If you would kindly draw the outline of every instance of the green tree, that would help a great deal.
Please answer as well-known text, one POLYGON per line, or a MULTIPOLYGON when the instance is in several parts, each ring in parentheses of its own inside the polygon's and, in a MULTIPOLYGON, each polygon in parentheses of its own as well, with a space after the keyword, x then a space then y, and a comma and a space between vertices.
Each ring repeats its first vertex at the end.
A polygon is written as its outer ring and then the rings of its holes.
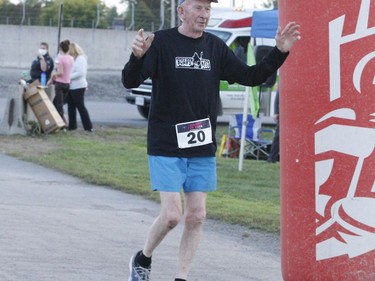
MULTIPOLYGON (((109 24, 107 21, 107 17, 109 13, 110 9, 103 4, 103 2, 99 0, 65 0, 61 1, 62 7, 62 25, 66 27, 94 28, 108 28, 109 24)), ((60 1, 56 0, 57 1, 46 2, 46 5, 42 12, 42 19, 44 25, 57 25, 59 17, 60 1)))
POLYGON ((108 13, 107 11, 106 19, 105 19, 108 24, 108 25, 112 26, 112 24, 115 20, 118 21, 120 20, 123 25, 125 25, 125 19, 119 16, 117 12, 116 7, 111 7, 113 8, 109 8, 108 13))
POLYGON ((34 25, 39 23, 39 17, 41 13, 42 3, 37 0, 31 0, 25 1, 24 5, 20 3, 16 5, 7 0, 0 0, 0 24, 9 24, 16 25, 20 24, 27 25, 34 25))
POLYGON ((20 24, 22 17, 22 6, 15 5, 11 3, 7 0, 0 0, 0 24, 20 24))
MULTIPOLYGON (((129 0, 129 3, 135 2, 135 14, 134 18, 135 22, 135 25, 134 29, 144 28, 148 30, 154 31, 159 29, 161 23, 160 14, 160 5, 162 0, 129 0)), ((170 20, 171 22, 170 16, 171 12, 170 7, 170 1, 178 1, 176 0, 168 0, 165 4, 165 17, 164 28, 170 27, 170 20)), ((126 17, 127 25, 129 25, 131 21, 131 6, 129 5, 126 13, 126 17)))

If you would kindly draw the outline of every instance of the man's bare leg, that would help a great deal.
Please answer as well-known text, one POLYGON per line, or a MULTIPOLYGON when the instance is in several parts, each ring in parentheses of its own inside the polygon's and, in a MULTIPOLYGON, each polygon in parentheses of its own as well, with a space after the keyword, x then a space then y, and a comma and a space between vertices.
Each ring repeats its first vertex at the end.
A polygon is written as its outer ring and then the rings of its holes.
POLYGON ((202 192, 193 192, 189 193, 185 193, 185 225, 183 233, 181 240, 179 254, 179 264, 176 278, 187 279, 188 274, 190 270, 191 265, 199 244, 201 236, 203 226, 206 216, 206 200, 207 194, 202 192))
POLYGON ((146 242, 143 249, 143 253, 146 257, 150 257, 155 249, 161 242, 169 232, 171 230, 178 225, 182 215, 182 206, 180 193, 176 192, 160 192, 161 208, 159 216, 155 220, 151 226, 148 234, 146 242))

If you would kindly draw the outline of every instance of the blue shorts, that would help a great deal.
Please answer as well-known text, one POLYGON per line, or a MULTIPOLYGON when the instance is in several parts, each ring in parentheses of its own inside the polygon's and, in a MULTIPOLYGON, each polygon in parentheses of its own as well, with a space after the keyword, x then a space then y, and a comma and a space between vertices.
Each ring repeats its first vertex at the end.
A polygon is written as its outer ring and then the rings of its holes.
POLYGON ((156 156, 148 155, 151 185, 151 189, 154 191, 175 192, 180 192, 181 188, 183 188, 184 192, 207 192, 216 190, 217 175, 216 174, 216 157, 202 157, 186 158, 170 157, 156 156))

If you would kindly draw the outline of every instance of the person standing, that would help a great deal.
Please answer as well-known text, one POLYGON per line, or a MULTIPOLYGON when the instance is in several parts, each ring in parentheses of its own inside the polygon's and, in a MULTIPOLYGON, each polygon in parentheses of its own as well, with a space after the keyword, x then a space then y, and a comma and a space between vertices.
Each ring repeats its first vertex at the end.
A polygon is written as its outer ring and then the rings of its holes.
POLYGON ((50 79, 52 71, 53 71, 54 65, 53 59, 50 56, 48 50, 49 52, 49 47, 47 43, 45 42, 41 42, 38 50, 37 57, 32 63, 30 69, 30 78, 27 82, 27 83, 31 83, 37 80, 41 81, 41 78, 43 71, 46 75, 46 82, 50 79))
POLYGON ((270 153, 268 158, 267 161, 271 163, 275 163, 275 162, 279 161, 279 132, 280 124, 279 105, 279 91, 277 91, 274 103, 275 113, 273 117, 276 123, 276 126, 275 133, 271 147, 270 153))
POLYGON ((132 53, 122 72, 122 82, 125 88, 136 88, 149 76, 152 80, 152 95, 148 123, 147 148, 151 186, 152 191, 159 191, 161 210, 150 228, 143 248, 132 256, 129 263, 130 271, 129 281, 150 281, 151 262, 154 251, 172 229, 184 218, 184 228, 180 243, 177 272, 174 281, 186 281, 199 243, 206 214, 206 203, 207 193, 216 190, 216 160, 215 155, 217 147, 215 136, 219 96, 220 79, 232 83, 236 82, 248 86, 260 85, 282 65, 295 42, 300 39, 299 25, 294 22, 289 23, 284 29, 278 28, 276 36, 276 47, 257 65, 249 66, 238 58, 223 41, 214 35, 204 31, 210 18, 211 4, 214 0, 180 0, 177 10, 181 23, 179 27, 159 31, 146 37, 143 29, 139 30, 132 44, 132 53), (184 206, 180 192, 182 187, 184 194, 184 206))
POLYGON ((55 96, 53 100, 53 103, 57 110, 60 115, 66 124, 67 124, 66 120, 64 116, 64 111, 63 107, 64 105, 65 99, 69 91, 70 84, 71 78, 71 72, 73 67, 74 61, 73 57, 68 54, 69 50, 70 40, 65 40, 59 43, 59 53, 55 61, 56 65, 56 69, 47 83, 47 85, 51 85, 53 83, 55 86, 55 96))
POLYGON ((88 84, 86 76, 87 76, 87 57, 82 48, 75 42, 70 42, 69 53, 74 59, 74 63, 73 68, 71 73, 71 77, 70 88, 66 100, 68 107, 68 115, 69 119, 68 130, 77 130, 77 110, 79 112, 84 130, 89 132, 93 131, 91 120, 87 109, 85 106, 84 99, 85 93, 87 89, 88 84))

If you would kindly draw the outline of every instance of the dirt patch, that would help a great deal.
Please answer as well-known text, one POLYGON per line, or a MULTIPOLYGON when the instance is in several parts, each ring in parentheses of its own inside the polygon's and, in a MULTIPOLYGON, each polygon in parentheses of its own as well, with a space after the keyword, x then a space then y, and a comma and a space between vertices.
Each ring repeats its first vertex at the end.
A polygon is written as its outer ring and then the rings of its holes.
POLYGON ((43 153, 47 153, 56 149, 59 146, 55 143, 49 142, 43 137, 34 137, 15 135, 10 136, 0 136, 0 152, 9 155, 17 156, 21 156, 24 158, 29 158, 43 153))
MULTIPOLYGON (((56 150, 59 148, 59 144, 58 140, 59 136, 67 135, 71 134, 82 140, 89 139, 92 141, 101 141, 117 143, 126 143, 129 138, 136 138, 136 135, 129 136, 128 134, 124 134, 124 127, 99 127, 101 129, 92 133, 81 130, 71 131, 60 131, 55 133, 49 134, 40 133, 36 135, 0 135, 0 153, 6 154, 24 159, 31 159, 44 154, 47 154, 56 150)), ((146 133, 144 131, 140 132, 141 138, 145 138, 146 133)))

